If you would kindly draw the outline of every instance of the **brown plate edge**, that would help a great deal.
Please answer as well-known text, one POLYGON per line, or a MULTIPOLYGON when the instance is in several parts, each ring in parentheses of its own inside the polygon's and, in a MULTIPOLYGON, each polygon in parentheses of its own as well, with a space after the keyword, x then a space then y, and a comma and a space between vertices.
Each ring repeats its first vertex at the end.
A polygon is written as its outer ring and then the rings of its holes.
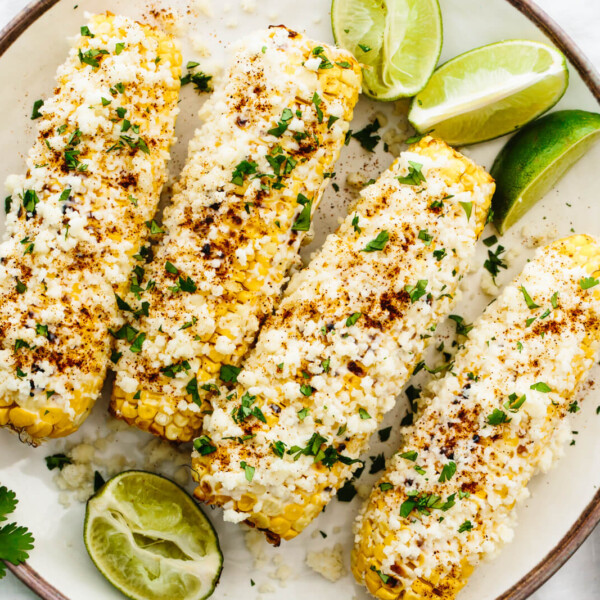
MULTIPOLYGON (((529 572, 514 585, 495 600, 525 600, 562 567, 591 533, 600 521, 600 491, 599 491, 559 543, 529 572)), ((600 77, 591 63, 567 33, 547 14, 531 0, 506 0, 543 31, 565 55, 578 72, 585 84, 600 104, 600 77)), ((48 10, 60 0, 36 0, 25 8, 4 28, 0 32, 0 58, 24 31, 48 10)), ((26 563, 17 566, 7 563, 9 570, 28 587, 44 600, 70 600, 45 580, 26 563)))

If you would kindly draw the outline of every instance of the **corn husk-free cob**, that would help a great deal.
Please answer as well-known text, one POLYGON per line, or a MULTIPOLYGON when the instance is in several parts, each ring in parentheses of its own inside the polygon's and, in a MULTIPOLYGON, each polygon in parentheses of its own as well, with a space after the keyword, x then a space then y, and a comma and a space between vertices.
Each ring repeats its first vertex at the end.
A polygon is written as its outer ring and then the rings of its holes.
POLYGON ((171 205, 165 210, 164 227, 166 231, 148 266, 141 266, 131 293, 126 297, 128 323, 118 347, 117 377, 111 405, 112 413, 131 424, 172 441, 188 441, 198 433, 207 406, 202 404, 212 390, 238 364, 254 340, 258 328, 274 306, 291 265, 298 259, 298 250, 344 142, 361 85, 360 66, 347 51, 320 44, 281 26, 255 33, 239 44, 230 68, 200 113, 205 122, 190 144, 188 160, 171 205), (146 336, 140 349, 130 341, 136 335, 146 336))
POLYGON ((484 226, 494 185, 487 173, 440 141, 427 137, 407 151, 373 184, 363 189, 360 200, 335 234, 330 235, 310 265, 292 278, 279 309, 267 321, 234 386, 213 393, 212 414, 205 417, 203 435, 194 441, 193 474, 198 483, 195 495, 207 503, 224 507, 226 520, 245 521, 263 530, 272 542, 295 537, 315 518, 357 466, 357 459, 416 366, 438 321, 452 309, 460 277, 466 272, 479 234, 484 226))
POLYGON ((380 600, 453 600, 481 559, 494 555, 512 536, 515 503, 527 497, 527 484, 536 471, 546 471, 562 453, 565 440, 571 436, 567 414, 579 410, 573 394, 593 364, 600 345, 600 243, 588 236, 578 235, 558 241, 541 250, 475 324, 447 376, 430 384, 423 394, 424 411, 416 424, 407 430, 402 449, 393 458, 356 522, 352 569, 356 579, 380 600))
POLYGON ((156 29, 125 18, 107 14, 92 17, 76 39, 66 62, 58 68, 56 92, 39 108, 38 137, 28 157, 26 176, 10 176, 7 183, 11 194, 6 200, 7 232, 0 253, 0 424, 20 433, 22 439, 35 444, 44 438, 68 435, 84 421, 100 391, 106 371, 112 340, 108 330, 120 326, 115 295, 122 293, 140 247, 158 203, 174 132, 178 96, 181 56, 173 39, 156 29))

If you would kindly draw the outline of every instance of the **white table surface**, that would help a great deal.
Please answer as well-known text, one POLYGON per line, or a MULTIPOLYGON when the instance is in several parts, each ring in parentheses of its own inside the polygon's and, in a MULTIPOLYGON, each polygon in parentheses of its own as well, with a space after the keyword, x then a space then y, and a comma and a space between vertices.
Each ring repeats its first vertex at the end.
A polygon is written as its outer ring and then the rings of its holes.
MULTIPOLYGON (((561 570, 534 594, 530 600, 598 600, 600 596, 600 526, 588 539, 561 570)), ((600 4, 599 0, 537 0, 538 5, 554 18, 578 44, 599 71, 600 69, 600 4)), ((12 574, 8 573, 7 577, 0 582, 0 598, 14 600, 34 600, 38 597, 17 580, 12 574)), ((4 27, 12 17, 28 4, 30 0, 0 0, 0 28, 4 27)))

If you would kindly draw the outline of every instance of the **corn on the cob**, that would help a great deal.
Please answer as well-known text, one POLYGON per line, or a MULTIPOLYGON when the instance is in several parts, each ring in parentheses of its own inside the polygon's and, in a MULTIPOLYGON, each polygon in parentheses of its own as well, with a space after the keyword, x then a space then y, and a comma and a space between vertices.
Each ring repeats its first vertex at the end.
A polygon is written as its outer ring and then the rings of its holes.
POLYGON ((426 387, 422 417, 406 433, 401 453, 395 455, 355 525, 356 541, 351 566, 356 579, 380 600, 454 599, 479 561, 497 552, 503 543, 511 539, 515 504, 527 495, 527 484, 537 470, 546 470, 560 454, 569 432, 567 413, 577 410, 573 393, 592 365, 600 344, 600 287, 596 287, 600 273, 600 243, 587 236, 580 235, 560 240, 541 250, 520 275, 486 311, 473 328, 450 373, 426 387))
POLYGON ((122 293, 142 241, 148 233, 147 224, 155 212, 166 173, 166 166, 176 118, 181 56, 172 38, 155 29, 126 18, 108 14, 93 16, 77 38, 66 62, 58 69, 56 93, 42 105, 37 139, 28 157, 26 176, 11 176, 7 183, 12 195, 7 200, 7 235, 0 249, 0 424, 21 433, 21 438, 35 444, 44 438, 68 435, 82 423, 100 391, 108 363, 111 341, 108 329, 119 325, 115 293, 122 293))
POLYGON ((199 484, 194 494, 207 503, 224 506, 226 520, 245 520, 266 532, 272 542, 295 537, 321 510, 355 468, 357 459, 382 417, 391 407, 426 347, 428 332, 452 307, 459 279, 465 273, 476 241, 484 225, 494 184, 484 171, 440 141, 428 137, 402 155, 378 181, 362 190, 360 202, 307 268, 293 277, 278 311, 265 324, 232 392, 213 393, 213 413, 205 418, 203 435, 194 442, 193 473, 199 484))
POLYGON ((127 338, 118 345, 120 357, 111 408, 114 415, 139 428, 173 441, 188 441, 198 433, 203 416, 202 402, 224 373, 239 364, 265 317, 271 312, 292 263, 297 260, 300 243, 310 225, 311 212, 316 208, 343 143, 360 88, 360 66, 347 51, 321 45, 281 26, 256 33, 241 43, 229 71, 201 112, 205 123, 190 144, 188 161, 164 221, 166 234, 155 252, 155 258, 136 279, 137 300, 131 293, 126 300, 134 312, 128 312, 129 327, 146 335, 141 351, 132 353, 127 338), (138 310, 141 300, 148 308, 138 310))

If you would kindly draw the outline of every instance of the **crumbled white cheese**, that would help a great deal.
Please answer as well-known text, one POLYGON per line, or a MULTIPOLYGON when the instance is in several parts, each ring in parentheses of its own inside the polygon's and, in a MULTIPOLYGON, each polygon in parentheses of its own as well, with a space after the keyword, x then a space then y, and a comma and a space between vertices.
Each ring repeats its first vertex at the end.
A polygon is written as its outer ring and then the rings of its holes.
POLYGON ((347 570, 345 565, 343 549, 342 545, 338 543, 334 546, 318 552, 312 551, 307 553, 306 558, 306 564, 312 569, 328 580, 333 582, 337 581, 347 574, 347 570))
POLYGON ((399 580, 401 588, 410 588, 415 578, 428 578, 434 570, 441 579, 465 564, 477 565, 483 559, 492 557, 512 538, 515 521, 514 506, 529 496, 527 485, 535 472, 548 470, 562 454, 571 434, 568 417, 575 390, 593 363, 600 347, 599 333, 600 295, 579 285, 594 266, 584 264, 587 249, 581 250, 582 244, 599 244, 590 237, 574 236, 540 249, 516 280, 509 284, 478 320, 455 357, 451 373, 430 383, 421 394, 422 414, 414 425, 405 429, 403 450, 392 458, 382 481, 392 483, 392 489, 382 490, 376 486, 355 524, 356 542, 371 546, 386 536, 380 568, 384 574, 399 580), (436 497, 453 504, 442 513, 436 509, 415 519, 398 516, 409 491, 418 497, 436 497), (452 462, 451 476, 440 477, 452 462), (413 452, 416 459, 405 456, 413 452))
POLYGON ((493 187, 490 179, 480 170, 477 185, 471 177, 475 167, 443 144, 430 139, 404 155, 379 180, 361 191, 361 198, 336 233, 330 235, 309 266, 293 275, 278 310, 267 320, 233 390, 221 389, 218 405, 205 419, 203 432, 210 437, 217 450, 206 460, 197 453, 192 454, 202 488, 225 489, 234 507, 242 497, 256 497, 255 513, 273 506, 272 518, 294 504, 304 504, 307 495, 318 497, 318 505, 293 527, 300 532, 357 466, 351 462, 359 456, 384 414, 395 405, 395 400, 425 350, 429 337, 425 334, 452 308, 460 277, 466 272, 475 247, 476 236, 487 213, 493 187), (407 176, 412 163, 423 164, 421 186, 402 185, 398 178, 407 176), (315 467, 314 435, 321 441, 322 461, 332 460, 332 469, 315 467), (364 252, 384 231, 390 237, 381 249, 364 252), (255 469, 250 481, 240 466, 242 461, 255 469), (471 203, 470 219, 460 203, 471 203), (254 436, 240 442, 243 432, 254 436), (447 184, 446 171, 453 173, 447 184))

